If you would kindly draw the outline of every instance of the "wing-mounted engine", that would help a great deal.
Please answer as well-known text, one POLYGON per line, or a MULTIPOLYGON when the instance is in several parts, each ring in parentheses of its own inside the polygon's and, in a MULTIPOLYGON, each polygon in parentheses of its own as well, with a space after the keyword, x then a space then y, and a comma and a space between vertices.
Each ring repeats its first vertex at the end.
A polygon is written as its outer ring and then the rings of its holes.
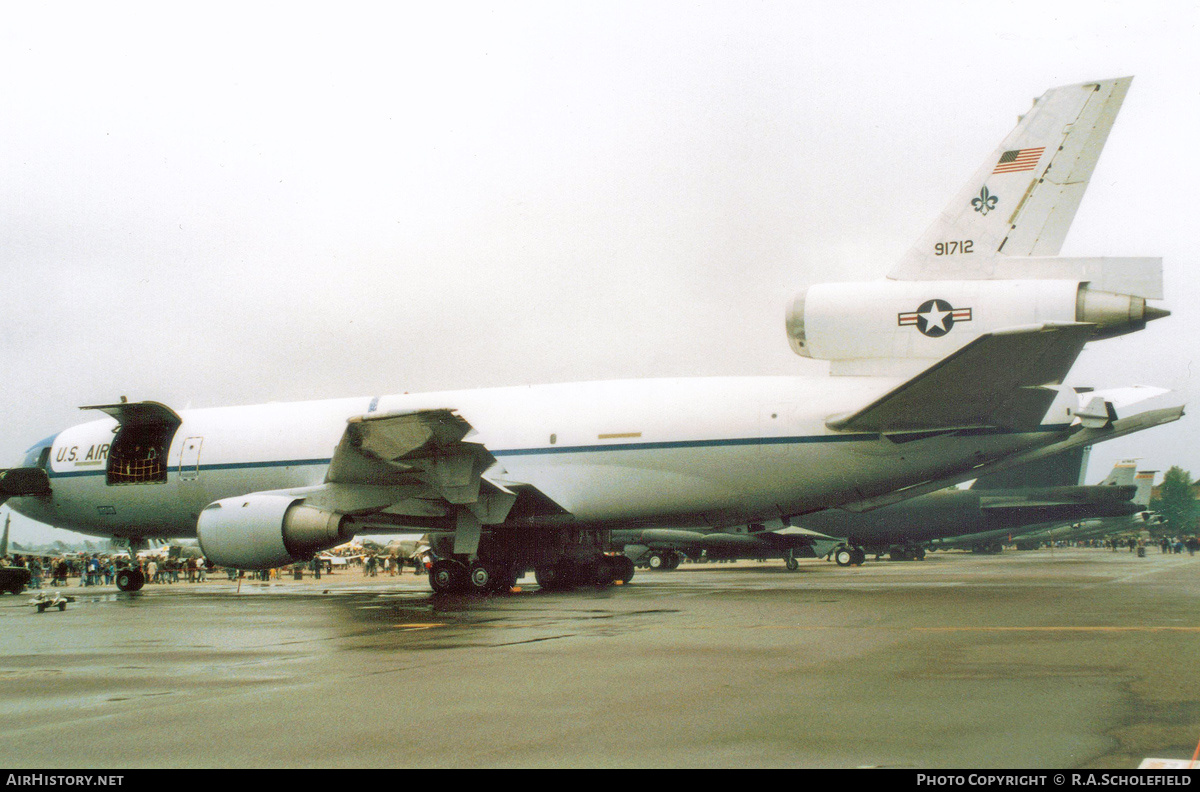
MULTIPOLYGON (((810 287, 794 299, 785 318, 789 342, 796 354, 834 362, 833 373, 893 373, 879 370, 881 362, 889 360, 932 362, 941 359, 987 333, 1017 327, 1050 323, 1086 323, 1094 326, 1092 340, 1117 336, 1143 329, 1148 321, 1168 315, 1168 311, 1147 305, 1147 298, 1158 298, 1152 277, 1138 293, 1105 290, 1106 282, 1033 276, 1016 279, 921 280, 823 284, 810 287)), ((1079 267, 1070 266, 1071 260, 1046 260, 1058 263, 1040 270, 1044 275, 1088 270, 1087 264, 1102 260, 1078 260, 1079 267)), ((1118 287, 1137 287, 1137 283, 1115 277, 1107 279, 1118 287)), ((1151 270, 1158 259, 1137 265, 1138 270, 1151 270)), ((1109 260, 1116 269, 1121 260, 1109 260)))
POLYGON ((269 569, 308 559, 315 553, 345 543, 353 534, 342 529, 347 525, 346 516, 305 505, 302 498, 284 494, 255 493, 245 496, 225 499, 211 504, 202 511, 198 521, 197 534, 204 556, 216 565, 241 569, 269 569))
POLYGON ((474 431, 466 420, 448 408, 351 417, 333 456, 323 485, 256 493, 211 503, 200 515, 197 532, 206 557, 220 565, 244 569, 269 568, 309 558, 313 553, 344 543, 361 531, 412 529, 455 532, 455 553, 475 554, 484 526, 500 525, 511 517, 520 522, 564 511, 527 485, 505 483, 494 476, 500 470, 493 455, 481 444, 465 440, 474 431))

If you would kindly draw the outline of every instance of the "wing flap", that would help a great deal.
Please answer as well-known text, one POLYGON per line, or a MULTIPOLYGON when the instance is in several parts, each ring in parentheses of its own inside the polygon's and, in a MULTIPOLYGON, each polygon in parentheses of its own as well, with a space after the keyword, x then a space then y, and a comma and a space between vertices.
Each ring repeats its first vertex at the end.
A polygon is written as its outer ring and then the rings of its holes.
MULTIPOLYGON (((483 526, 503 523, 521 499, 524 485, 502 481, 500 465, 484 445, 465 440, 475 432, 469 423, 451 408, 412 411, 351 417, 331 461, 325 483, 325 495, 353 502, 345 493, 372 493, 368 500, 377 514, 395 519, 448 520, 465 510, 471 513, 483 526)), ((538 514, 548 511, 540 508, 532 510, 538 514)))
POLYGON ((1035 429, 1057 395, 1054 390, 1042 386, 1060 384, 1093 331, 1091 324, 1044 324, 985 334, 907 381, 864 408, 848 416, 834 416, 826 424, 836 431, 875 432, 887 433, 987 427, 1021 430, 1035 429))

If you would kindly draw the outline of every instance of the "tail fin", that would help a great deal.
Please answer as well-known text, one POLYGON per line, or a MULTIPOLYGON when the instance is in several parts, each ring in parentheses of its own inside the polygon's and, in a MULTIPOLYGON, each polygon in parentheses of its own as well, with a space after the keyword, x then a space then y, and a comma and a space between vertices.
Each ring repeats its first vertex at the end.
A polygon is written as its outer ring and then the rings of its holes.
POLYGON ((984 491, 1038 487, 1082 486, 1091 447, 1078 447, 1062 453, 995 473, 980 477, 971 485, 971 489, 984 491))
POLYGON ((882 281, 859 283, 818 283, 795 296, 785 316, 789 342, 796 354, 831 362, 830 374, 907 377, 988 334, 1028 325, 1083 323, 1093 326, 1093 341, 1142 330, 1147 322, 1170 314, 1146 301, 1162 299, 1161 258, 1067 258, 1057 256, 1132 78, 1118 78, 1052 89, 1039 98, 936 221, 882 281))
POLYGON ((1134 503, 1144 508, 1148 507, 1150 503, 1155 475, 1157 471, 1138 471, 1134 479, 1134 483, 1137 489, 1133 499, 1134 503))
POLYGON ((1000 256, 1057 256, 1133 77, 1124 77, 1051 89, 1038 99, 933 224, 887 277, 900 280, 942 279, 944 266, 1000 256))
POLYGON ((1100 486, 1129 486, 1135 484, 1136 460, 1124 460, 1117 463, 1109 474, 1100 484, 1100 486))

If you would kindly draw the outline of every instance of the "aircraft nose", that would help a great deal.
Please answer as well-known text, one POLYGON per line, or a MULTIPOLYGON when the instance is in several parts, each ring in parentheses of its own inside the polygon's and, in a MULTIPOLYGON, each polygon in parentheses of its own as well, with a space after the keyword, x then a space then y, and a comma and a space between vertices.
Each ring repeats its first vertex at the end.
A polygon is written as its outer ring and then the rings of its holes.
POLYGON ((19 466, 0 470, 0 503, 14 497, 51 495, 48 472, 50 452, 57 435, 42 440, 29 448, 19 466))
POLYGON ((24 468, 41 468, 44 470, 49 470, 49 458, 52 447, 58 435, 56 434, 49 437, 45 438, 34 444, 27 450, 19 467, 24 468))

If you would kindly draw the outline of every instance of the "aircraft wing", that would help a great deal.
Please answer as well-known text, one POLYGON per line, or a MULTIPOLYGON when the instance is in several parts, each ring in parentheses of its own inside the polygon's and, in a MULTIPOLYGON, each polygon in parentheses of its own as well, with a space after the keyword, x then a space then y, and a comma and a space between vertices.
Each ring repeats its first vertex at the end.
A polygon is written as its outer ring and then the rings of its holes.
POLYGON ((868 511, 942 489, 980 475, 999 472, 1018 466, 1034 462, 1079 447, 1090 445, 1179 420, 1185 414, 1182 406, 1150 410, 1113 421, 1108 426, 1099 428, 1082 428, 1062 441, 1010 457, 994 463, 982 465, 955 475, 940 477, 906 487, 884 495, 844 504, 840 508, 855 512, 868 511))
POLYGON ((335 451, 323 485, 287 491, 314 507, 357 516, 377 515, 381 525, 436 528, 463 512, 469 512, 483 525, 502 523, 517 508, 514 516, 566 515, 566 511, 531 486, 502 480, 503 471, 485 445, 467 440, 475 430, 453 409, 429 409, 417 411, 366 415, 351 418, 335 451))
POLYGON ((1089 323, 1041 325, 994 332, 983 335, 907 381, 864 408, 848 416, 834 416, 826 424, 836 431, 899 433, 983 427, 1028 430, 1036 429, 1057 394, 1054 390, 1042 386, 1061 383, 1094 329, 1089 323))
POLYGON ((1084 485, 1078 486, 1030 489, 1024 492, 1018 490, 1007 493, 981 494, 980 508, 985 511, 995 511, 1099 505, 1108 505, 1130 502, 1136 493, 1136 489, 1133 485, 1119 486, 1084 485))
POLYGON ((968 241, 963 254, 954 256, 967 261, 997 257, 1057 256, 1133 77, 1125 77, 1062 87, 1047 91, 1019 121, 1016 127, 986 159, 974 176, 887 277, 902 280, 935 280, 944 277, 944 255, 939 257, 937 244, 952 240, 968 241))

